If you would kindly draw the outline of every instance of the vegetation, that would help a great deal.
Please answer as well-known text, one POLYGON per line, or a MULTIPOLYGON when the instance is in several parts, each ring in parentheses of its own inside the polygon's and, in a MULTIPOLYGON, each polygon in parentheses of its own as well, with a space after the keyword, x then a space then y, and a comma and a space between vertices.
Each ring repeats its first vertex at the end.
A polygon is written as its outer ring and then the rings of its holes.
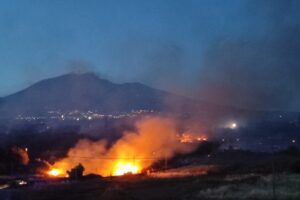
POLYGON ((67 171, 67 175, 68 174, 70 179, 73 179, 77 180, 82 178, 83 177, 83 173, 85 169, 84 168, 82 164, 80 162, 78 165, 73 168, 69 171, 67 171))
MULTIPOLYGON (((202 200, 210 199, 217 200, 221 199, 225 200, 242 199, 248 200, 252 199, 261 200, 270 200, 274 199, 281 200, 295 200, 300 198, 300 176, 293 174, 287 175, 281 174, 274 177, 270 175, 266 176, 252 175, 210 176, 196 176, 176 178, 153 178, 142 176, 128 176, 113 178, 108 178, 104 179, 96 178, 80 181, 81 182, 60 183, 44 186, 38 186, 32 189, 22 189, 16 190, 10 193, 11 199, 49 200, 63 199, 68 200, 75 200, 114 199, 123 199, 121 200, 133 199, 137 200, 141 199, 145 200, 160 199, 164 200, 169 199, 177 200, 181 199, 202 200)), ((5 199, 5 194, 0 192, 0 199, 5 199)))

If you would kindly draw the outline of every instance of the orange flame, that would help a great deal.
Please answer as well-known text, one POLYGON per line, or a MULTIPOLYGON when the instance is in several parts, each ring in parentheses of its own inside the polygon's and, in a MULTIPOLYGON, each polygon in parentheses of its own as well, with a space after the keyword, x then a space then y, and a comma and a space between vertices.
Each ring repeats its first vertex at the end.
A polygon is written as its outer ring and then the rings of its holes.
POLYGON ((50 176, 53 177, 59 177, 64 176, 64 170, 56 168, 54 168, 50 170, 46 173, 50 176))
POLYGON ((182 143, 189 143, 200 142, 207 141, 208 140, 206 136, 202 135, 193 134, 187 133, 181 133, 183 134, 178 134, 178 136, 177 136, 179 141, 182 143))
POLYGON ((79 141, 74 147, 69 150, 67 157, 55 163, 53 167, 57 169, 70 169, 81 163, 85 169, 84 173, 87 174, 92 173, 99 174, 103 176, 118 176, 126 174, 136 174, 149 167, 155 162, 162 159, 168 159, 178 153, 187 153, 193 151, 196 146, 192 144, 189 145, 183 144, 178 140, 178 133, 176 124, 174 120, 158 117, 149 117, 136 123, 137 132, 125 132, 122 137, 111 146, 108 146, 106 140, 92 141, 85 139, 79 141))
POLYGON ((135 164, 128 162, 126 162, 121 160, 117 162, 114 168, 113 174, 111 175, 118 176, 119 176, 127 174, 136 174, 141 172, 140 167, 135 164))

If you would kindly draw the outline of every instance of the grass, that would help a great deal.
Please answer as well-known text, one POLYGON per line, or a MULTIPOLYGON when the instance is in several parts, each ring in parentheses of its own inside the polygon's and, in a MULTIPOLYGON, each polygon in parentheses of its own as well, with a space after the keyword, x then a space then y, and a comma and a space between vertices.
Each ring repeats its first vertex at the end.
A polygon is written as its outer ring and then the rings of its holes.
POLYGON ((67 200, 81 200, 120 199, 125 200, 129 199, 136 200, 154 200, 158 199, 169 200, 184 200, 191 199, 204 200, 208 199, 215 200, 224 199, 229 200, 244 199, 269 200, 274 199, 273 192, 273 188, 275 188, 275 200, 286 200, 300 199, 300 175, 290 174, 282 174, 275 177, 270 176, 249 175, 216 176, 208 175, 200 176, 180 177, 162 178, 139 176, 133 176, 113 178, 97 179, 92 179, 79 182, 75 182, 64 184, 55 184, 44 186, 33 186, 29 188, 11 190, 9 195, 11 200, 58 200, 62 199, 67 200))

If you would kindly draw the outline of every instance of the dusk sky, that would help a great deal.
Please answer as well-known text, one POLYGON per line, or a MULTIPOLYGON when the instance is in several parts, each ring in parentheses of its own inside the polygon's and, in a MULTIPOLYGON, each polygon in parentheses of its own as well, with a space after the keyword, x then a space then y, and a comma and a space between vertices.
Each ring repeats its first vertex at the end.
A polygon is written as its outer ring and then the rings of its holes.
POLYGON ((100 0, 1 0, 0 5, 0 96, 5 96, 25 88, 39 80, 71 72, 95 72, 103 78, 119 83, 126 82, 140 82, 156 88, 164 89, 188 96, 220 104, 233 105, 240 107, 260 109, 300 111, 300 1, 254 0, 123 0, 116 1, 110 0, 104 1, 100 0))

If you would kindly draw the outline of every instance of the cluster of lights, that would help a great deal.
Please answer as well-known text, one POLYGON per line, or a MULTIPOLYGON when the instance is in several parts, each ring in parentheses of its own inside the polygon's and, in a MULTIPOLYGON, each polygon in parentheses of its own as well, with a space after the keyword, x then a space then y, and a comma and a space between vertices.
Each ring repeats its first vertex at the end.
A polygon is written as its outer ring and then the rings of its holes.
POLYGON ((129 112, 123 112, 111 114, 106 114, 100 113, 97 111, 87 111, 87 112, 76 110, 66 113, 64 113, 60 111, 48 111, 48 115, 46 116, 25 116, 19 115, 15 118, 18 120, 24 120, 29 121, 36 120, 49 119, 56 120, 56 119, 64 121, 67 120, 72 120, 76 121, 87 120, 91 121, 91 120, 107 118, 117 119, 126 118, 133 118, 144 114, 157 112, 153 110, 146 110, 140 109, 142 110, 133 110, 129 112))
POLYGON ((198 141, 198 142, 207 141, 207 137, 203 136, 199 136, 191 134, 185 133, 181 134, 180 134, 177 136, 179 141, 182 143, 192 143, 198 141))

